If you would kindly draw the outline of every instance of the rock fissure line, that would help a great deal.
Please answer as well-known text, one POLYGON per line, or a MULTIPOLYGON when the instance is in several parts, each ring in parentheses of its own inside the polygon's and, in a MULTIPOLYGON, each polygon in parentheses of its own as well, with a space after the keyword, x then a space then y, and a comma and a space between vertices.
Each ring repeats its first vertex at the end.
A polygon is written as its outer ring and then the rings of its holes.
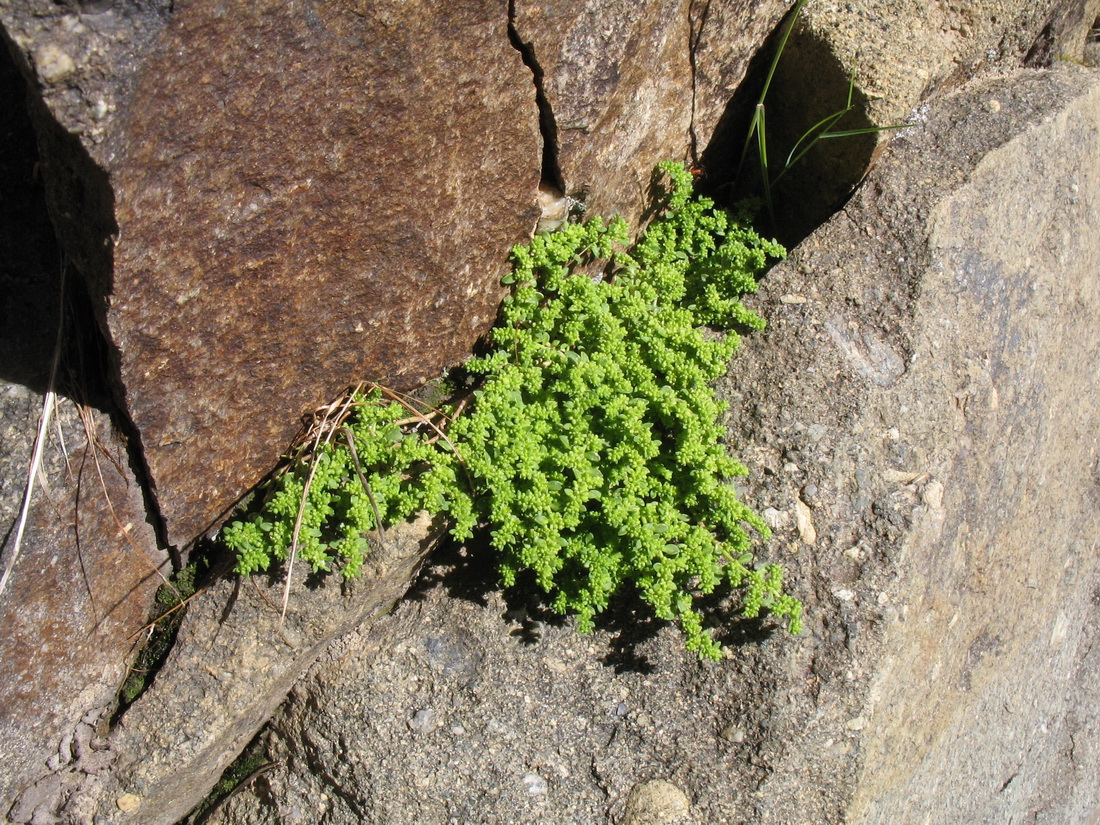
POLYGON ((696 124, 697 113, 698 79, 697 51, 709 16, 710 6, 710 0, 703 0, 696 23, 696 13, 697 3, 693 0, 689 5, 687 20, 688 24, 688 57, 690 69, 691 85, 691 100, 688 129, 689 145, 689 152, 693 164, 697 166, 699 162, 698 140, 696 124))
POLYGON ((531 71, 536 93, 536 103, 538 110, 539 129, 542 140, 541 183, 555 188, 561 192, 565 193, 565 185, 558 158, 558 129, 555 116, 544 87, 544 70, 537 60, 533 42, 523 40, 516 25, 516 0, 508 0, 508 36, 510 44, 518 51, 525 66, 531 71))

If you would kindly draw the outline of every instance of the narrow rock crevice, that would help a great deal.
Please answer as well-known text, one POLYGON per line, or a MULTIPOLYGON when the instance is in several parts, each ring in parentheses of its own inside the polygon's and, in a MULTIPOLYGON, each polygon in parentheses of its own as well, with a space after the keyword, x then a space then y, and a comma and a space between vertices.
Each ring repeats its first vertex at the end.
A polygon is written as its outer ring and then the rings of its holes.
POLYGON ((691 96, 690 117, 688 130, 690 159, 696 167, 700 163, 697 130, 698 62, 698 49, 709 17, 710 5, 710 0, 704 0, 701 4, 691 0, 688 11, 688 53, 691 81, 691 96))
POLYGON ((536 104, 538 109, 539 127, 542 140, 541 179, 540 184, 544 187, 549 187, 565 193, 565 183, 559 163, 558 152, 558 129, 555 116, 544 87, 544 70, 537 60, 533 42, 523 40, 516 25, 516 0, 509 0, 508 9, 508 31, 509 43, 518 51, 525 66, 531 71, 536 92, 536 104))

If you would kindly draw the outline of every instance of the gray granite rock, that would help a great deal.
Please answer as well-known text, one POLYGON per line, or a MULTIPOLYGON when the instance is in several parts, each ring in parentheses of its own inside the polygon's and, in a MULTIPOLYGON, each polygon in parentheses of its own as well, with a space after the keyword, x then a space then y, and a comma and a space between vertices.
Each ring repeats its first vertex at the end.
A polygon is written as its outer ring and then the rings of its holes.
POLYGON ((590 638, 540 612, 535 593, 480 596, 491 584, 478 551, 438 562, 410 599, 371 631, 350 636, 313 669, 269 728, 273 769, 225 804, 213 822, 441 825, 455 820, 532 825, 622 821, 635 785, 662 778, 686 794, 698 823, 896 823, 899 809, 929 822, 1008 822, 1045 810, 1053 822, 1085 822, 1096 811, 1100 692, 1092 637, 1100 617, 1094 595, 1100 584, 1097 413, 1100 310, 1096 166, 1100 81, 1093 71, 1021 71, 974 82, 930 106, 925 121, 897 138, 852 203, 769 274, 754 304, 769 318, 768 331, 746 341, 720 391, 730 400, 735 453, 751 468, 746 496, 757 509, 773 508, 778 530, 765 555, 786 565, 808 610, 804 635, 760 641, 760 627, 735 626, 719 632, 735 648, 719 665, 703 665, 684 652, 674 630, 641 620, 627 599, 617 604, 590 638), (431 734, 414 734, 405 721, 429 705, 445 718, 431 734), (811 536, 792 514, 808 484, 814 484, 811 536), (547 793, 531 796, 524 781, 531 774, 546 779, 547 793))

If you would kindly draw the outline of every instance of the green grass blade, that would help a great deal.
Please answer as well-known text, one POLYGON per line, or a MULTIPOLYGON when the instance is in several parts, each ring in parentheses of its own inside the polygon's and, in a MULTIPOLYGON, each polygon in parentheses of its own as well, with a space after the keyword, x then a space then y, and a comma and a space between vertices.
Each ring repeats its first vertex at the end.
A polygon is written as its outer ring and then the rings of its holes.
MULTIPOLYGON (((738 166, 736 180, 739 180, 754 134, 758 137, 758 144, 762 143, 764 112, 764 104, 779 61, 784 51, 790 35, 806 0, 797 0, 793 9, 787 26, 782 36, 772 60, 746 136, 738 166)), ((770 184, 765 173, 764 178, 765 197, 770 201, 770 184)), ((763 164, 766 168, 766 159, 763 164)))
POLYGON ((789 22, 785 31, 780 41, 775 55, 770 66, 760 97, 758 101, 758 106, 763 104, 770 88, 771 83, 779 61, 785 49, 787 42, 799 15, 806 0, 797 0, 793 10, 791 13, 789 22))
POLYGON ((821 120, 809 128, 799 139, 789 153, 783 168, 773 183, 775 183, 812 148, 823 135, 829 132, 829 129, 851 110, 850 107, 834 113, 821 120), (809 143, 800 151, 798 150, 808 139, 809 143))
POLYGON ((897 125, 867 127, 855 129, 824 133, 818 136, 818 140, 842 137, 848 137, 896 130, 908 128, 910 124, 895 124, 897 125))
POLYGON ((756 117, 760 123, 757 132, 757 140, 761 174, 765 203, 768 214, 773 226, 775 225, 775 218, 771 193, 771 184, 767 153, 767 143, 765 123, 765 109, 762 102, 757 107, 756 117))
POLYGON ((760 136, 762 132, 764 112, 764 107, 763 102, 759 102, 755 107, 753 116, 748 129, 739 162, 736 175, 735 180, 740 180, 741 175, 752 141, 754 135, 760 136))

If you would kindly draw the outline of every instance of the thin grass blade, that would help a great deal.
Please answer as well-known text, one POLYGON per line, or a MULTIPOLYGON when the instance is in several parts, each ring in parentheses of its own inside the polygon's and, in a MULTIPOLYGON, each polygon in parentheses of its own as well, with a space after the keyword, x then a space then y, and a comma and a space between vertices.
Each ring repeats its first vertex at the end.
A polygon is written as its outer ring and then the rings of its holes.
POLYGON ((824 134, 845 115, 849 112, 851 108, 846 108, 828 116, 812 126, 801 136, 789 153, 783 168, 773 183, 777 183, 786 173, 792 167, 807 154, 824 134), (807 141, 806 145, 799 151, 800 147, 807 141))
POLYGON ((771 193, 771 185, 768 161, 765 116, 765 110, 763 104, 757 106, 757 114, 759 118, 760 127, 757 133, 761 173, 765 203, 769 217, 774 227, 775 218, 771 193))

